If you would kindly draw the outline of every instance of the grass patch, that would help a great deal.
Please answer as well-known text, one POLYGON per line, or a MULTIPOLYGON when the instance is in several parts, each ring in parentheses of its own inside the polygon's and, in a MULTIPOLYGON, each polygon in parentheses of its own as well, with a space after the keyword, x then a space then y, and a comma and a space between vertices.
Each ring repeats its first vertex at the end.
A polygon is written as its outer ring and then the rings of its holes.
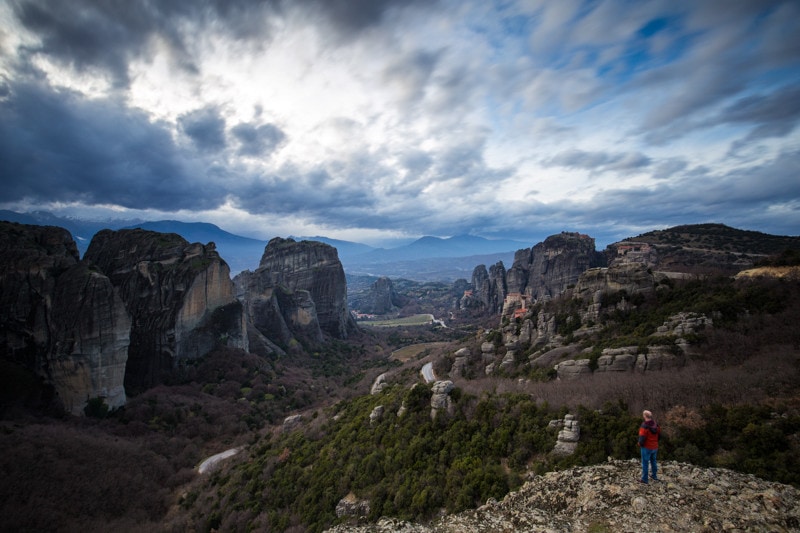
POLYGON ((432 315, 428 314, 417 314, 412 316, 393 319, 360 321, 357 322, 359 326, 389 327, 416 326, 430 324, 432 321, 432 315))

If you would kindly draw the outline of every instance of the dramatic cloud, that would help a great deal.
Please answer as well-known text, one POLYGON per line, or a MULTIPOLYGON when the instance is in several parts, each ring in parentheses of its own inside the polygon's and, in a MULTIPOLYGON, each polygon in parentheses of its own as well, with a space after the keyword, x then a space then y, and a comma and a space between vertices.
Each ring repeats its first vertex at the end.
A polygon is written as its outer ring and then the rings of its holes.
POLYGON ((184 133, 192 139, 196 145, 198 149, 208 151, 218 151, 223 149, 226 145, 225 136, 225 121, 218 109, 211 107, 208 107, 187 113, 178 117, 178 124, 184 133))
POLYGON ((0 201, 67 202, 114 205, 135 209, 212 209, 219 205, 223 190, 216 181, 206 176, 202 165, 196 163, 194 154, 183 151, 174 143, 166 124, 152 123, 144 113, 129 109, 112 100, 88 100, 67 91, 56 92, 30 84, 13 86, 0 107, 0 172, 4 182, 0 192, 0 201))
POLYGON ((102 213, 135 218, 177 218, 213 221, 232 231, 269 239, 277 232, 353 238, 368 234, 377 245, 382 237, 470 234, 535 241, 561 230, 578 230, 595 235, 600 243, 668 225, 713 221, 772 233, 797 234, 800 227, 800 84, 800 4, 792 0, 732 1, 514 0, 508 2, 372 0, 199 0, 194 2, 13 0, 0 5, 0 208, 102 213))
POLYGON ((260 156, 268 155, 277 148, 280 143, 285 139, 285 135, 279 128, 272 124, 255 125, 251 123, 241 123, 231 129, 231 133, 235 136, 241 145, 238 151, 239 155, 260 156))

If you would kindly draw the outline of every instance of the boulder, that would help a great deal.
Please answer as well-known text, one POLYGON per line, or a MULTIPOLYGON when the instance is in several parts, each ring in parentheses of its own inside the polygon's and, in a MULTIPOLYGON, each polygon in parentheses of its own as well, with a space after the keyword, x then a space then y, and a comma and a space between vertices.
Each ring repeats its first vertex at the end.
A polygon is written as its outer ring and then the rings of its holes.
POLYGON ((375 380, 371 388, 370 394, 374 395, 378 394, 384 390, 388 385, 386 378, 386 373, 381 373, 375 380))
POLYGON ((513 350, 508 350, 502 360, 499 366, 499 370, 506 370, 512 368, 515 364, 515 360, 516 352, 513 350))
POLYGON ((378 423, 382 419, 384 412, 384 405, 377 405, 372 411, 369 416, 370 423, 371 427, 378 423))
POLYGON ((454 385, 452 381, 436 381, 432 387, 432 394, 430 402, 431 408, 431 418, 435 418, 436 414, 443 409, 450 414, 453 408, 452 401, 449 395, 454 388, 454 385))
POLYGON ((364 518, 368 516, 370 511, 370 504, 369 500, 359 499, 351 492, 337 503, 335 510, 337 518, 349 517, 364 518))
POLYGON ((558 435, 556 444, 552 452, 557 455, 569 455, 573 454, 577 446, 580 436, 580 429, 578 421, 570 414, 566 414, 564 420, 559 424, 560 430, 558 435))
POLYGON ((565 380, 572 380, 579 379, 584 376, 590 375, 592 371, 589 365, 590 361, 587 359, 580 359, 576 360, 569 360, 558 363, 555 367, 558 379, 565 380))
POLYGON ((285 418, 281 429, 285 432, 289 432, 297 428, 302 422, 304 418, 303 415, 298 414, 296 415, 292 415, 285 418))
POLYGON ((604 349, 598 360, 597 372, 627 372, 632 371, 637 362, 637 347, 627 347, 616 349, 604 349))

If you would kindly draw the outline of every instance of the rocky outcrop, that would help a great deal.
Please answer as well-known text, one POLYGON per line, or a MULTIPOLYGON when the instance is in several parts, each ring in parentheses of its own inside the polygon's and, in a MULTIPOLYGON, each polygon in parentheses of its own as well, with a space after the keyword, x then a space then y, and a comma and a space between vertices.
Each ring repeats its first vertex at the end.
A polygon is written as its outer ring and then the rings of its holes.
POLYGON ((502 262, 498 262, 487 270, 485 265, 478 265, 473 271, 471 285, 473 290, 465 292, 458 305, 462 310, 473 309, 489 314, 497 314, 501 312, 507 291, 506 284, 506 270, 502 262))
POLYGON ((703 314, 688 312, 682 312, 668 318, 661 327, 660 325, 654 335, 657 336, 671 336, 682 337, 700 332, 713 327, 713 320, 707 317, 703 314))
POLYGON ((66 411, 81 415, 88 399, 100 398, 111 408, 123 406, 127 397, 123 386, 131 322, 122 301, 117 295, 108 278, 80 263, 76 245, 69 233, 61 228, 0 222, 0 248, 4 249, 0 261, 0 356, 21 364, 41 377, 52 386, 66 411))
POLYGON ((136 229, 115 231, 103 230, 95 235, 84 257, 84 263, 107 276, 121 297, 132 320, 124 386, 129 392, 142 390, 169 379, 186 361, 202 357, 222 340, 229 346, 248 349, 241 306, 235 299, 227 265, 216 252, 214 244, 191 244, 178 235, 136 229))
POLYGON ((337 518, 347 517, 364 518, 369 515, 370 509, 370 504, 369 500, 359 499, 351 492, 337 503, 335 510, 337 518))
POLYGON ((347 309, 345 276, 335 248, 320 242, 305 241, 297 242, 292 239, 274 238, 266 245, 259 268, 255 272, 245 271, 234 277, 237 298, 244 304, 249 324, 262 335, 287 350, 299 349, 299 344, 317 345, 323 342, 326 335, 339 339, 346 339, 356 328, 355 322, 347 309))
POLYGON ((386 373, 382 373, 376 378, 371 387, 370 394, 373 395, 381 393, 389 385, 385 378, 387 377, 386 373))
POLYGON ((589 359, 578 359, 576 360, 567 360, 557 364, 555 367, 558 379, 567 380, 574 380, 582 377, 591 375, 592 371, 589 359))
POLYGON ((454 361, 450 371, 450 378, 456 378, 463 377, 471 356, 471 351, 467 348, 461 348, 454 353, 454 361))
POLYGON ((577 282, 579 276, 590 268, 604 265, 604 256, 595 250, 595 242, 593 238, 579 233, 562 232, 561 234, 550 236, 540 243, 529 249, 520 250, 516 252, 513 265, 508 271, 506 277, 508 294, 514 293, 529 296, 533 302, 557 297, 577 282))
POLYGON ((386 277, 380 277, 370 288, 368 292, 359 300, 359 312, 367 314, 383 315, 391 313, 395 311, 404 304, 396 291, 390 278, 386 277))
POLYGON ((453 404, 450 392, 454 389, 454 385, 452 381, 436 381, 432 388, 432 394, 430 402, 431 406, 431 410, 430 415, 432 419, 436 417, 437 413, 442 410, 449 414, 452 414, 453 404))
POLYGON ((661 482, 642 486, 636 481, 642 472, 637 458, 625 461, 616 460, 590 467, 578 467, 534 477, 517 490, 506 495, 501 501, 491 500, 479 508, 441 517, 428 524, 417 524, 390 518, 382 518, 375 524, 353 525, 342 524, 329 529, 329 533, 385 533, 402 531, 408 533, 503 532, 667 531, 707 532, 718 531, 797 531, 800 526, 800 491, 792 486, 762 480, 756 477, 723 469, 706 468, 670 461, 659 461, 661 482))
POLYGON ((555 420, 550 422, 549 427, 558 428, 559 430, 556 444, 553 450, 554 454, 563 456, 573 454, 577 447, 578 442, 580 438, 580 429, 579 422, 575 419, 574 415, 567 414, 563 420, 555 420))
POLYGON ((370 425, 373 426, 380 422, 383 417, 384 411, 384 405, 377 405, 372 411, 369 416, 370 425))
POLYGON ((284 419, 282 427, 282 431, 286 432, 290 432, 296 429, 301 425, 304 420, 303 415, 298 414, 289 416, 284 419))
POLYGON ((646 294, 652 292, 658 283, 666 277, 662 274, 654 273, 644 265, 637 263, 619 263, 607 268, 593 268, 582 273, 576 283, 573 295, 587 302, 599 303, 603 294, 624 291, 631 295, 639 293, 646 294))

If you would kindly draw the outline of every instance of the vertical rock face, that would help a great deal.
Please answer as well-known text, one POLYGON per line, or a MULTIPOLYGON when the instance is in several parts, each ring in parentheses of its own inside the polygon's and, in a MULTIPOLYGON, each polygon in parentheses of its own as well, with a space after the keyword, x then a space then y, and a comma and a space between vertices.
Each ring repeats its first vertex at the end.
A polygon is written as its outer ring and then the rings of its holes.
POLYGON ((51 327, 56 343, 50 347, 48 357, 53 382, 67 410, 75 414, 81 414, 88 398, 102 397, 108 406, 114 408, 124 405, 126 401, 124 381, 128 352, 131 321, 123 302, 106 276, 90 270, 83 264, 72 267, 59 277, 53 299, 51 318, 51 327))
POLYGON ((242 309, 234 297, 227 264, 220 258, 213 245, 190 244, 180 236, 137 229, 116 231, 104 230, 95 235, 84 257, 85 262, 106 274, 119 293, 132 319, 125 385, 129 391, 141 390, 163 381, 185 360, 203 356, 211 350, 222 336, 231 345, 246 349, 247 345, 242 309))
POLYGON ((126 403, 123 383, 131 322, 123 304, 107 277, 79 263, 77 248, 69 233, 62 228, 24 225, 0 222, 0 246, 4 251, 0 259, 0 354, 32 370, 53 386, 65 409, 75 414, 81 414, 88 398, 102 397, 110 407, 118 407, 126 403))
POLYGON ((578 233, 563 232, 560 234, 551 236, 530 249, 520 250, 515 254, 514 263, 507 273, 507 292, 529 295, 534 301, 556 297, 566 291, 568 287, 576 282, 581 273, 594 266, 601 266, 604 261, 604 256, 596 251, 594 238, 578 233))
POLYGON ((345 339, 357 327, 347 308, 346 282, 343 268, 335 248, 324 243, 308 241, 297 242, 292 239, 274 238, 267 244, 258 269, 254 273, 246 272, 236 278, 237 294, 243 298, 250 314, 251 323, 258 324, 264 321, 259 313, 259 307, 268 307, 265 302, 275 298, 283 325, 275 314, 272 329, 266 331, 258 328, 267 338, 272 338, 276 331, 284 330, 314 343, 322 342, 322 332, 338 339, 345 339))
POLYGON ((469 298, 471 302, 462 306, 479 304, 487 313, 496 314, 502 311, 504 299, 507 293, 506 271, 502 262, 498 262, 490 267, 487 273, 485 265, 479 265, 473 270, 472 281, 473 290, 472 294, 469 298))
POLYGON ((402 302, 399 296, 395 290, 392 281, 387 277, 380 277, 371 287, 367 295, 363 298, 359 304, 359 312, 380 315, 388 314, 402 306, 402 302))

